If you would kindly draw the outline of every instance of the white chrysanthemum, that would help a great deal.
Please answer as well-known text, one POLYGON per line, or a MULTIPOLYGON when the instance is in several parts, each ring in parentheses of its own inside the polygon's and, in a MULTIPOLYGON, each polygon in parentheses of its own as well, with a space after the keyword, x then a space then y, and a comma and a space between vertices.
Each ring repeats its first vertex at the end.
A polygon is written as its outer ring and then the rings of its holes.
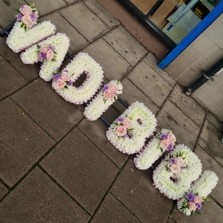
POLYGON ((189 190, 191 182, 191 181, 186 178, 180 177, 177 181, 177 182, 172 181, 171 178, 173 176, 172 172, 168 171, 167 168, 168 163, 167 161, 163 161, 154 171, 153 176, 154 186, 162 193, 167 197, 170 199, 175 200, 176 200, 184 196, 185 192, 189 190))
POLYGON ((57 72, 61 65, 69 48, 70 44, 70 39, 65 34, 61 33, 57 33, 57 34, 52 36, 41 42, 27 49, 26 50, 25 52, 21 53, 21 60, 26 64, 33 64, 38 62, 38 55, 39 49, 38 51, 38 46, 41 47, 47 45, 49 45, 53 47, 56 55, 55 54, 55 59, 50 61, 44 61, 41 66, 40 73, 40 77, 46 81, 50 81, 55 73, 57 72))
POLYGON ((180 199, 177 201, 177 206, 178 210, 185 214, 187 216, 191 216, 192 212, 190 209, 185 207, 186 205, 187 207, 187 202, 188 202, 186 198, 184 197, 180 199))
POLYGON ((190 180, 191 182, 196 180, 201 175, 202 171, 202 164, 199 158, 191 149, 184 145, 177 145, 175 150, 169 154, 169 156, 178 157, 181 155, 182 155, 181 157, 183 158, 187 166, 186 170, 181 172, 181 178, 186 178, 190 180))
POLYGON ((21 27, 21 22, 16 22, 13 27, 8 37, 7 36, 6 44, 16 53, 20 52, 46 38, 56 33, 56 27, 49 21, 45 21, 43 22, 38 24, 32 28, 25 31, 25 29, 21 27))
POLYGON ((218 176, 214 172, 209 170, 205 170, 199 179, 192 185, 191 189, 194 194, 198 194, 201 197, 207 197, 216 186, 218 182, 218 176))
POLYGON ((91 57, 86 53, 80 53, 65 67, 64 71, 65 70, 69 73, 71 77, 71 81, 74 82, 85 72, 86 72, 88 77, 87 78, 80 87, 70 86, 66 87, 68 88, 57 89, 55 85, 57 81, 53 80, 52 85, 56 92, 67 101, 71 103, 77 104, 81 104, 85 103, 92 98, 99 88, 102 82, 103 78, 103 71, 101 66, 91 57))
POLYGON ((127 154, 134 154, 140 151, 141 148, 143 147, 146 140, 155 130, 156 129, 157 121, 153 113, 142 103, 138 102, 134 102, 134 103, 130 105, 120 117, 126 117, 131 120, 131 129, 132 129, 131 133, 132 137, 119 137, 116 133, 115 135, 115 130, 114 130, 116 126, 115 122, 111 125, 106 133, 106 135, 109 141, 120 151, 127 154), (140 120, 140 123, 137 121, 140 120))
POLYGON ((183 145, 178 145, 174 151, 168 155, 167 156, 163 162, 156 168, 153 174, 153 178, 155 187, 159 189, 161 193, 162 193, 170 199, 176 200, 184 196, 185 192, 187 192, 190 188, 192 181, 196 180, 200 175, 202 170, 202 166, 199 158, 187 147, 183 145), (171 178, 173 177, 173 173, 167 168, 169 163, 169 159, 174 157, 179 157, 183 158, 185 163, 187 167, 183 169, 181 173, 177 175, 177 181, 173 181, 171 178))
POLYGON ((154 138, 150 143, 146 145, 144 150, 138 154, 136 158, 134 158, 134 162, 136 167, 141 170, 145 170, 150 168, 152 165, 163 153, 159 147, 160 147, 160 140, 156 138, 154 138))
MULTIPOLYGON (((114 103, 117 98, 117 96, 110 99, 105 99, 104 94, 102 89, 97 95, 86 107, 84 113, 84 115, 88 120, 93 121, 98 119, 110 106, 114 103)), ((121 83, 115 80, 113 80, 108 83, 108 84, 112 84, 117 85, 118 88, 120 89, 118 94, 120 94, 122 93, 122 89, 123 87, 121 83)))

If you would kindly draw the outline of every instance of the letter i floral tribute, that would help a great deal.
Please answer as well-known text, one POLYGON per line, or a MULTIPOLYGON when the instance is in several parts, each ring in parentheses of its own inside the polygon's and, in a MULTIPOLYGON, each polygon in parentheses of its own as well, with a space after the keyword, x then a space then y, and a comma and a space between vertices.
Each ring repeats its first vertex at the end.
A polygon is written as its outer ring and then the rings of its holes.
MULTIPOLYGON (((128 154, 136 154, 134 161, 136 167, 141 170, 149 169, 163 154, 165 157, 153 172, 153 176, 154 186, 164 195, 170 199, 177 201, 177 206, 180 211, 188 216, 200 210, 208 196, 217 184, 218 178, 214 172, 208 170, 202 171, 202 165, 200 160, 194 152, 189 148, 184 145, 176 145, 176 138, 171 130, 162 129, 160 133, 153 134, 156 129, 157 121, 155 117, 149 109, 142 103, 138 102, 134 102, 111 124, 106 133, 107 138, 120 152, 128 154)), ((20 56, 23 63, 28 64, 41 63, 40 77, 46 81, 52 81, 52 88, 62 97, 67 101, 74 104, 86 104, 84 114, 87 119, 91 121, 97 120, 115 101, 122 92, 123 88, 122 84, 117 80, 113 80, 106 84, 102 85, 103 77, 103 68, 91 57, 85 53, 79 53, 61 72, 59 70, 70 45, 70 39, 63 33, 56 33, 56 27, 49 20, 38 24, 38 12, 34 5, 22 5, 16 17, 16 21, 6 41, 7 45, 16 53, 22 52, 20 56), (86 75, 86 79, 81 86, 76 87, 75 83, 82 75, 86 75)))
POLYGON ((160 133, 156 134, 156 135, 140 152, 136 157, 134 160, 135 166, 139 169, 144 170, 149 169, 156 160, 158 160, 165 151, 173 151, 175 146, 176 138, 174 134, 173 134, 171 130, 162 129, 160 133))

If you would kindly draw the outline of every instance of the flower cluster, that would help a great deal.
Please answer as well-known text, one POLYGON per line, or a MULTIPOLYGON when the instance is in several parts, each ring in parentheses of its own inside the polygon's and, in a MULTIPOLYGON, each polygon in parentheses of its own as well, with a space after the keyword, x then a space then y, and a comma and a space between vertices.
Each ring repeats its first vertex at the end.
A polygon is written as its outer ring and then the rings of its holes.
POLYGON ((117 95, 122 93, 123 86, 122 85, 119 81, 113 80, 106 84, 104 85, 102 89, 92 100, 85 108, 84 114, 87 119, 91 121, 97 120, 115 101, 117 99, 117 95))
POLYGON ((182 172, 183 169, 187 167, 187 166, 184 159, 181 157, 173 157, 168 160, 167 169, 171 171, 174 175, 176 175, 182 172))
POLYGON ((158 160, 165 151, 173 151, 176 140, 175 136, 174 135, 171 130, 162 129, 160 133, 157 134, 155 138, 153 138, 137 156, 134 160, 135 166, 139 169, 144 170, 150 168, 155 161, 158 160))
POLYGON ((124 113, 117 119, 113 122, 106 133, 108 140, 120 151, 127 154, 134 154, 140 151, 144 144, 146 140, 146 138, 150 137, 155 130, 156 126, 156 118, 146 106, 143 103, 135 102, 127 109, 126 109, 124 113))
POLYGON ((21 22, 21 28, 24 28, 25 30, 32 27, 37 23, 38 17, 38 12, 36 8, 32 5, 31 6, 27 5, 24 5, 20 7, 19 12, 16 16, 16 20, 19 22, 21 22))
POLYGON ((39 50, 38 51, 38 61, 41 62, 55 60, 56 54, 55 49, 54 47, 50 45, 45 45, 44 47, 44 45, 40 47, 38 44, 37 46, 39 50))
POLYGON ((103 96, 104 98, 104 102, 107 102, 105 101, 110 100, 117 99, 118 95, 118 94, 122 94, 123 87, 121 83, 118 81, 113 81, 109 82, 110 83, 104 85, 102 89, 103 96))
POLYGON ((204 198, 201 197, 196 194, 192 193, 193 192, 188 192, 184 197, 179 200, 178 199, 177 205, 178 209, 186 215, 189 216, 193 214, 193 213, 198 211, 201 210, 202 206, 203 206, 204 198))
POLYGON ((54 83, 54 87, 57 91, 57 89, 61 89, 68 86, 72 86, 73 84, 72 80, 71 82, 71 77, 67 70, 63 70, 62 72, 55 75, 54 74, 53 80, 55 81, 54 83))
POLYGON ((172 151, 173 151, 176 140, 176 138, 174 134, 173 134, 171 130, 162 130, 160 134, 157 135, 157 138, 160 139, 160 143, 159 148, 160 146, 161 151, 167 151, 165 150, 172 151))
MULTIPOLYGON (((70 79, 66 87, 61 87, 57 85, 57 81, 53 79, 52 86, 60 96, 64 98, 67 101, 71 103, 78 104, 82 104, 88 102, 95 94, 98 90, 101 85, 103 78, 103 71, 101 66, 91 57, 87 54, 85 53, 79 53, 65 68, 65 69, 70 75, 70 79), (77 87, 73 85, 77 80, 79 78, 84 74, 87 76, 81 86, 77 87)), ((64 84, 61 80, 61 86, 64 84)))
POLYGON ((132 132, 133 129, 131 128, 132 124, 130 119, 127 117, 120 117, 116 119, 114 123, 115 127, 114 130, 115 134, 119 137, 129 137, 129 138, 133 137, 132 132))

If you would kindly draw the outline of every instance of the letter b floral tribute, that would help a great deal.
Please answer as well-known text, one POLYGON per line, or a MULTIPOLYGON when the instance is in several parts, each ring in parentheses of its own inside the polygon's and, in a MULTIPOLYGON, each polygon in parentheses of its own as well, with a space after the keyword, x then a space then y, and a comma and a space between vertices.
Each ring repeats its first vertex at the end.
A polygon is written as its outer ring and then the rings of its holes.
MULTIPOLYGON (((188 216, 195 212, 200 211, 205 201, 218 182, 218 176, 213 172, 208 170, 202 171, 202 165, 199 158, 189 148, 184 145, 175 145, 176 141, 176 137, 171 130, 162 129, 160 133, 155 133, 156 129, 157 121, 155 117, 149 109, 142 103, 138 102, 134 102, 111 124, 106 133, 107 138, 120 152, 128 154, 136 154, 134 161, 135 165, 138 169, 145 170, 149 168, 164 154, 165 157, 153 172, 153 176, 154 186, 164 195, 170 199, 177 201, 177 206, 180 211, 188 216)), ((40 77, 46 81, 52 81, 52 88, 62 97, 67 101, 74 104, 85 104, 84 116, 91 121, 97 120, 115 101, 122 92, 123 88, 122 84, 116 80, 112 80, 108 83, 103 83, 104 76, 102 67, 91 57, 85 53, 79 53, 63 70, 59 70, 70 45, 70 39, 63 33, 56 33, 56 28, 50 21, 38 23, 38 10, 32 5, 22 5, 16 17, 16 21, 6 41, 7 45, 16 53, 20 53, 21 60, 26 64, 41 63, 40 77), (79 86, 76 85, 77 80, 84 76, 86 80, 79 86)))

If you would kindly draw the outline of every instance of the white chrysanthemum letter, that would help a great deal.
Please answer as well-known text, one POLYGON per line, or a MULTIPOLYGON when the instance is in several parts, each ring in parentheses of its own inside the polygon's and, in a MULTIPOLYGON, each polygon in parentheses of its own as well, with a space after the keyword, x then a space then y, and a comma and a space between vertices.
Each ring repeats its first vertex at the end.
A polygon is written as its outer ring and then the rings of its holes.
POLYGON ((204 203, 207 199, 207 197, 212 191, 216 186, 218 182, 218 177, 214 172, 209 170, 205 170, 199 179, 193 183, 191 187, 189 192, 186 193, 184 197, 177 201, 177 206, 179 210, 180 211, 186 215, 189 216, 196 212, 200 211, 204 203))
POLYGON ((153 178, 155 187, 159 189, 161 193, 162 193, 170 199, 176 200, 184 196, 185 192, 189 190, 191 183, 197 179, 200 175, 202 171, 202 165, 200 160, 195 153, 192 152, 189 148, 184 145, 177 145, 175 150, 168 155, 155 170, 153 174, 153 178))
POLYGON ((176 138, 174 134, 173 134, 171 130, 162 129, 162 131, 156 135, 154 139, 148 144, 145 147, 137 156, 134 160, 135 165, 138 169, 145 170, 151 167, 152 164, 161 157, 162 154, 166 151, 173 151, 175 146, 176 138))
POLYGON ((84 53, 79 53, 63 70, 62 72, 54 76, 52 86, 60 96, 61 96, 67 101, 71 103, 77 104, 81 104, 85 103, 91 99, 95 94, 99 88, 102 82, 103 78, 103 71, 100 65, 92 58, 88 54, 84 53), (85 80, 80 87, 75 86, 75 82, 83 75, 87 76, 85 80))
POLYGON ((150 137, 155 130, 157 122, 155 117, 147 107, 142 103, 138 102, 134 102, 120 117, 115 120, 106 133, 108 140, 120 151, 127 154, 134 154, 140 151, 140 150, 144 145, 146 138, 150 137))
POLYGON ((50 81, 52 78, 54 74, 56 74, 61 65, 68 50, 70 45, 70 40, 66 35, 62 33, 58 33, 58 34, 52 36, 43 41, 39 42, 39 43, 34 45, 27 49, 26 50, 25 52, 21 53, 21 60, 26 64, 33 64, 38 62, 42 63, 40 71, 40 77, 46 81, 50 81))

